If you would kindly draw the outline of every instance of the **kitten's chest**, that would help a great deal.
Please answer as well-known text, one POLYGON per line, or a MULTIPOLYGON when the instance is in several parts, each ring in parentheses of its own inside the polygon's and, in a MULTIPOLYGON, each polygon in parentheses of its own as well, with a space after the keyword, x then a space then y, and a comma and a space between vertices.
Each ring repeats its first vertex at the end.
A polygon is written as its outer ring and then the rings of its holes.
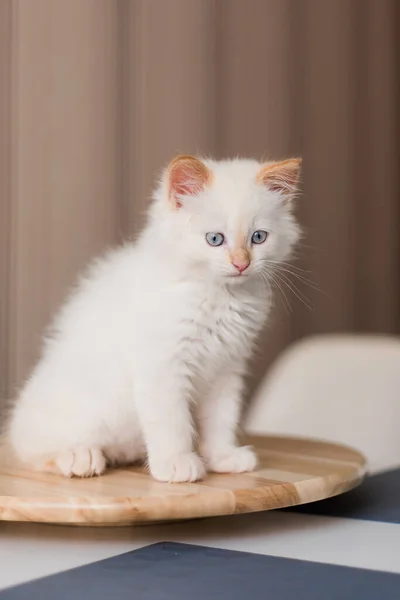
POLYGON ((242 295, 238 296, 226 293, 221 295, 209 296, 205 298, 195 306, 193 317, 190 323, 191 335, 189 335, 190 343, 188 349, 193 360, 203 365, 214 365, 219 368, 221 364, 249 354, 255 338, 262 326, 267 309, 266 298, 264 304, 262 300, 256 297, 242 295))

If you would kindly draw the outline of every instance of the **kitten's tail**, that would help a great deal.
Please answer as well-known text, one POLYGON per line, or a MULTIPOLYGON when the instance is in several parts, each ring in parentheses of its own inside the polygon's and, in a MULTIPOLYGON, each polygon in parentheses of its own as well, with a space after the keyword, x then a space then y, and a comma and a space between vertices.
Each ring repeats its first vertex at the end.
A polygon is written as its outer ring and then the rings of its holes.
POLYGON ((4 415, 1 415, 3 423, 0 429, 0 464, 5 465, 22 466, 22 463, 18 457, 14 449, 13 445, 11 441, 10 432, 11 410, 8 411, 6 410, 4 415))
POLYGON ((0 433, 0 464, 3 465, 14 464, 18 462, 10 440, 9 436, 7 432, 0 433))

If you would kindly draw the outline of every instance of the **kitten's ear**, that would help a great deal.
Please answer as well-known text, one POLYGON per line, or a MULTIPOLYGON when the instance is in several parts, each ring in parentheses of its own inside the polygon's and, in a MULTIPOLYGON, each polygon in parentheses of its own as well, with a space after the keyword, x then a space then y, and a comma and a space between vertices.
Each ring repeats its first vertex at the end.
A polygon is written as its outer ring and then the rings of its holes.
POLYGON ((294 158, 283 161, 267 163, 262 166, 257 177, 258 182, 264 185, 270 190, 280 193, 286 199, 292 198, 297 193, 301 167, 301 158, 294 158))
POLYGON ((168 190, 169 198, 175 208, 180 208, 182 204, 180 200, 181 196, 193 196, 203 190, 205 186, 209 183, 212 177, 212 173, 202 161, 192 156, 179 156, 172 161, 167 169, 168 173, 168 190))

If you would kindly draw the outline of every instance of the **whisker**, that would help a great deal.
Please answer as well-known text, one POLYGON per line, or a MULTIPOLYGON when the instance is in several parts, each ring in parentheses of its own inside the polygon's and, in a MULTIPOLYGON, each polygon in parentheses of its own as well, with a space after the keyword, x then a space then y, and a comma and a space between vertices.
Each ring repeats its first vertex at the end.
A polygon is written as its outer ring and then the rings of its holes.
POLYGON ((271 293, 273 294, 273 293, 270 281, 271 280, 278 289, 284 300, 284 305, 286 314, 289 314, 288 311, 287 307, 288 301, 283 291, 280 287, 276 286, 276 284, 275 280, 271 277, 267 276, 267 274, 261 271, 259 274, 260 278, 267 284, 271 293))
POLYGON ((269 292, 272 299, 273 293, 273 291, 270 283, 268 279, 265 274, 261 272, 262 273, 258 273, 260 276, 261 281, 266 283, 268 287, 269 292))
POLYGON ((291 263, 284 261, 276 261, 268 259, 261 259, 268 264, 289 267, 296 271, 300 273, 312 273, 312 271, 303 269, 291 263))
POLYGON ((282 272, 287 273, 295 277, 300 281, 309 287, 321 293, 323 293, 313 281, 295 272, 288 268, 281 267, 277 265, 273 268, 278 272, 282 272))
POLYGON ((275 276, 271 273, 269 273, 267 278, 267 274, 260 272, 267 282, 269 277, 278 289, 280 292, 284 300, 284 304, 286 313, 287 314, 289 315, 288 310, 288 308, 290 312, 292 312, 292 308, 288 299, 283 289, 279 284, 279 282, 275 276))
POLYGON ((303 294, 287 276, 281 273, 276 273, 277 276, 283 284, 285 284, 300 301, 310 310, 315 308, 314 304, 303 294))
MULTIPOLYGON (((304 276, 303 273, 308 273, 311 271, 307 271, 294 266, 293 264, 283 261, 275 261, 267 259, 264 259, 263 262, 268 265, 271 265, 274 271, 288 273, 312 289, 328 297, 328 294, 319 288, 317 284, 312 280, 304 276)), ((296 286, 294 287, 300 292, 296 286)))

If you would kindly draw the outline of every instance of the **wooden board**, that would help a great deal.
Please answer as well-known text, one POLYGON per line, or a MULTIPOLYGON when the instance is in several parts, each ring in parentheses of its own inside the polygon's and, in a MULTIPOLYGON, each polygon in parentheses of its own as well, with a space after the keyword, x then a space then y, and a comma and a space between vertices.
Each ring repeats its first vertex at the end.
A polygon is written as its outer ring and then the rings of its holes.
POLYGON ((277 437, 252 437, 249 441, 257 450, 259 461, 258 469, 251 473, 226 475, 210 474, 204 481, 191 484, 165 484, 157 482, 142 467, 111 470, 102 477, 90 479, 67 479, 54 475, 16 470, 0 462, 0 521, 24 521, 78 525, 128 525, 226 515, 275 509, 316 501, 342 493, 358 485, 365 475, 365 459, 359 452, 343 446, 316 441, 277 437))

